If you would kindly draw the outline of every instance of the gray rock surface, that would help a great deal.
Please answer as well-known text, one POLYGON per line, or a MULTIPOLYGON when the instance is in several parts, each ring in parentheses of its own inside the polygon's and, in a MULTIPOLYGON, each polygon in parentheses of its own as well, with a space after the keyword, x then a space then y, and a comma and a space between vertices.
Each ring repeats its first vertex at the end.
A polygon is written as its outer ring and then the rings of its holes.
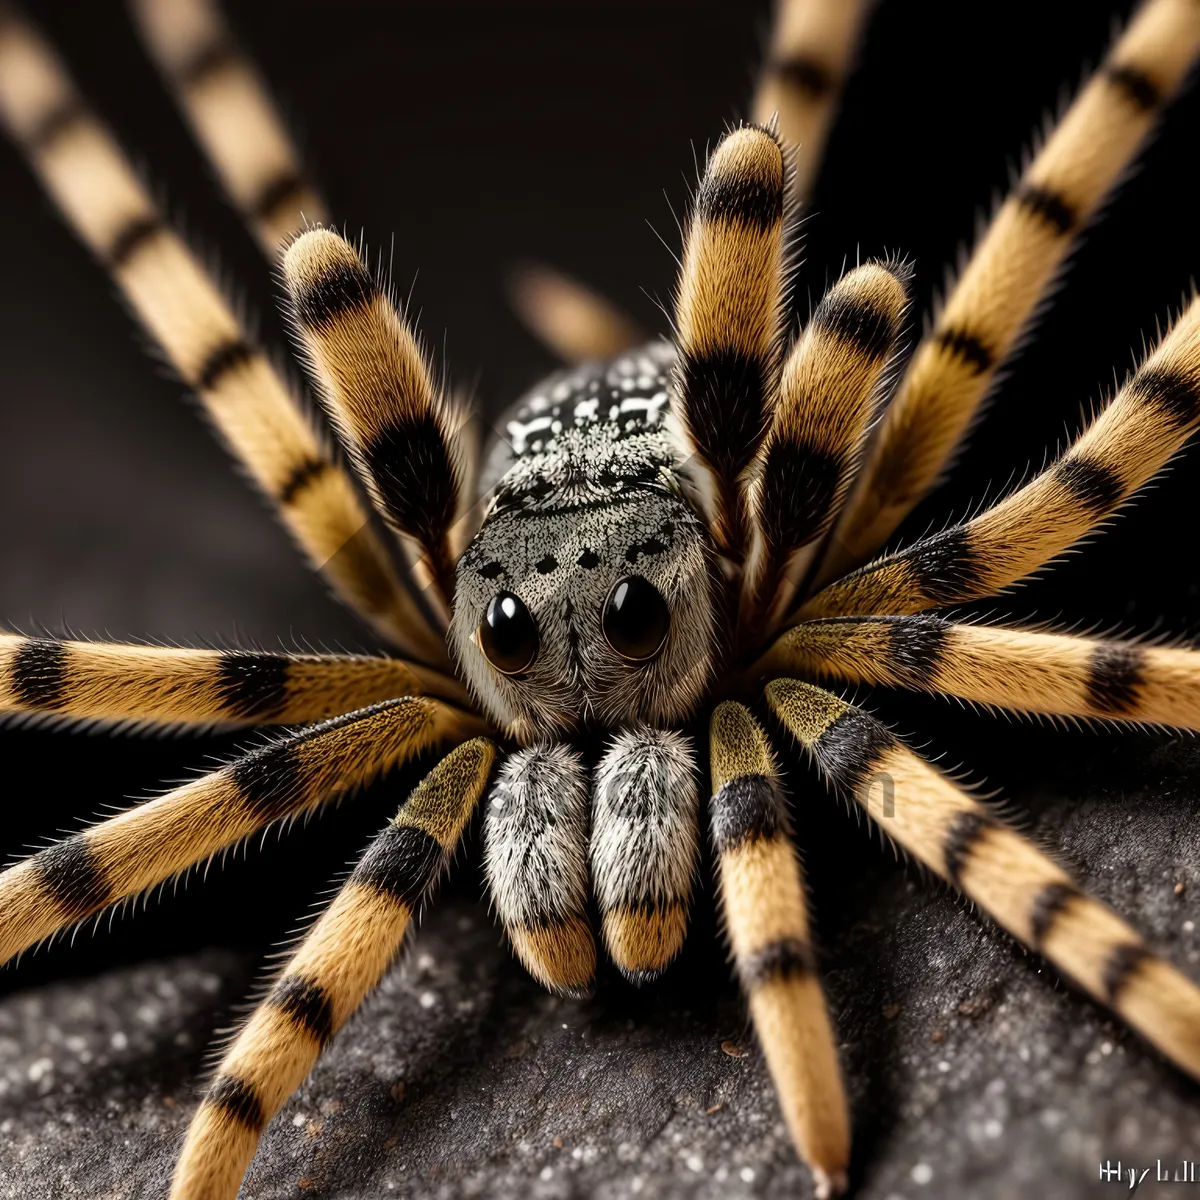
MULTIPOLYGON (((247 1200, 293 1197, 759 1197, 809 1194, 807 1182, 786 1141, 762 1062, 715 942, 709 902, 703 902, 685 960, 656 988, 637 993, 607 974, 591 1002, 566 1002, 542 994, 510 959, 482 906, 459 887, 431 912, 405 960, 339 1037, 268 1130, 241 1195, 247 1200)), ((801 840, 823 846, 811 863, 830 1000, 838 1022, 855 1119, 855 1193, 870 1200, 1118 1194, 1097 1178, 1101 1162, 1174 1163, 1200 1143, 1196 1089, 1100 1009, 1061 985, 1052 973, 938 886, 855 832, 831 803, 800 805, 801 840)), ((0 1197, 160 1197, 203 1071, 203 1048, 240 1003, 257 969, 254 956, 214 950, 136 964, 17 992, 0 1003, 0 1197)), ((1118 906, 1178 964, 1200 975, 1200 818, 1195 801, 1200 749, 1136 735, 1115 741, 1067 739, 1067 751, 1089 748, 1096 762, 1072 767, 1073 781, 1017 789, 1027 827, 1058 851, 1099 895, 1118 906)))

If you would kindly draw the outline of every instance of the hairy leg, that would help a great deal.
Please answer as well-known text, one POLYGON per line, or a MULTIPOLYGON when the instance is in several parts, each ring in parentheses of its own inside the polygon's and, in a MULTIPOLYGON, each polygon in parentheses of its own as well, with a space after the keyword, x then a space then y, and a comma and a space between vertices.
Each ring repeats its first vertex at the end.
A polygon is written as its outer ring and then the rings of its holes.
POLYGON ((401 949, 404 934, 450 860, 488 778, 497 751, 490 742, 478 738, 457 748, 424 778, 389 824, 372 842, 341 889, 290 958, 275 985, 225 1053, 190 1126, 172 1183, 171 1200, 234 1200, 265 1125, 310 1072, 321 1051, 379 981, 401 949))
POLYGON ((1194 1077, 1200 1077, 1200 988, 1146 947, 1137 934, 1108 908, 1080 891, 1057 864, 982 804, 912 752, 870 715, 815 686, 792 680, 777 680, 767 686, 767 701, 781 721, 803 745, 831 785, 861 805, 888 836, 983 909, 1016 938, 1044 956, 1098 1001, 1108 1006, 1177 1065, 1194 1077), (885 773, 894 789, 890 802, 871 783, 885 773))
POLYGON ((302 815, 354 790, 433 745, 481 731, 480 721, 432 699, 404 698, 383 703, 268 742, 204 776, 77 833, 0 872, 0 962, 89 915, 165 881, 270 824, 302 815))

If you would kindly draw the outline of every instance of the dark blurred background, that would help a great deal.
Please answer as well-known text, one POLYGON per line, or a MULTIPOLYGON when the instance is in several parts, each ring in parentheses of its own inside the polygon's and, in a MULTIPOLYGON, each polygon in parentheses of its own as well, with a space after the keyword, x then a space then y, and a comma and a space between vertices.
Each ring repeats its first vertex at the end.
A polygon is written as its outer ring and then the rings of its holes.
MULTIPOLYGON (((658 0, 555 3, 307 3, 255 0, 230 15, 285 105, 340 222, 391 257, 399 291, 412 291, 422 330, 487 412, 494 412, 553 365, 505 306, 504 274, 516 260, 540 259, 588 280, 657 332, 672 288, 676 223, 705 147, 746 105, 767 27, 767 4, 658 0)), ((216 639, 371 647, 370 635, 324 593, 171 378, 141 352, 140 337, 100 271, 61 224, 16 153, 0 143, 0 305, 0 616, 14 624, 117 638, 216 639)), ((1129 4, 1014 0, 1003 7, 883 0, 871 25, 832 138, 806 231, 800 309, 854 258, 900 250, 916 260, 919 308, 924 312, 1041 125, 1099 56, 1129 4)), ((909 533, 956 515, 1060 444, 1179 302, 1200 262, 1193 175, 1200 90, 1179 101, 1110 212, 1087 236, 1035 341, 1022 352, 950 485, 914 517, 909 533)), ((53 2, 32 8, 184 226, 259 317, 264 337, 285 354, 274 285, 256 250, 219 198, 116 1, 53 2)), ((219 875, 99 937, 36 956, 18 982, 216 942, 253 946, 277 938, 399 800, 395 785, 280 845, 251 849, 219 875)), ((1200 579, 1193 524, 1200 482, 1186 459, 1084 554, 990 609, 1115 627, 1195 633, 1200 579)), ((6 769, 0 851, 11 852, 210 761, 240 739, 107 737, 18 728, 0 734, 6 769)), ((1129 735, 1114 752, 1097 735, 968 719, 948 706, 913 701, 884 711, 1008 788, 1083 769, 1100 754, 1142 754, 1151 735, 1129 735)))

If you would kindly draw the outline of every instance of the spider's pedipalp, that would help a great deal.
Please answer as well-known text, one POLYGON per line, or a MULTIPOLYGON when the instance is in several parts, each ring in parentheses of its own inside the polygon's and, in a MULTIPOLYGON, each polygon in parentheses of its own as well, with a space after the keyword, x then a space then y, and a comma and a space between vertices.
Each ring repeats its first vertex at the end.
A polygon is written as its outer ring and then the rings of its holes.
POLYGON ((259 72, 239 47, 214 0, 135 0, 132 7, 148 49, 170 86, 230 199, 251 229, 265 254, 272 260, 305 223, 323 223, 327 218, 327 206, 302 171, 299 156, 259 72))
POLYGON ((747 125, 728 134, 711 154, 698 190, 686 239, 675 309, 678 362, 672 412, 709 522, 720 549, 740 560, 745 526, 742 480, 770 423, 778 385, 784 305, 785 195, 787 169, 778 137, 764 129, 747 125))
POLYGON ((911 272, 904 264, 874 262, 851 271, 824 296, 786 359, 781 375, 778 405, 748 482, 747 497, 752 541, 745 572, 742 619, 762 642, 761 616, 766 616, 768 631, 776 627, 790 604, 820 541, 836 518, 858 464, 876 406, 878 388, 896 346, 908 302, 907 285, 911 272))
POLYGON ((434 664, 445 663, 445 649, 393 567, 345 470, 333 459, 284 380, 255 343, 201 262, 161 217, 148 192, 108 130, 89 112, 53 51, 32 29, 5 10, 0 16, 0 119, 23 150, 73 231, 107 267, 129 305, 184 381, 196 392, 218 431, 277 510, 312 565, 323 573, 338 593, 406 652, 434 664))
POLYGON ((1195 297, 1154 351, 1112 401, 1058 460, 1034 479, 965 524, 949 528, 864 567, 823 589, 799 609, 802 618, 879 614, 900 615, 992 595, 1047 563, 1105 520, 1164 466, 1200 423, 1200 299, 1195 297))
POLYGON ((797 147, 791 191, 800 202, 808 197, 818 171, 825 142, 867 7, 863 0, 778 0, 767 61, 763 65, 752 108, 754 122, 765 125, 777 117, 780 134, 788 145, 797 147))
POLYGON ((659 975, 681 949, 685 938, 698 854, 697 826, 699 798, 692 744, 679 733, 642 727, 619 734, 602 757, 595 774, 590 851, 591 872, 606 946, 615 965, 634 982, 643 983, 659 975))
POLYGON ((786 803, 766 735, 747 709, 732 701, 718 705, 710 721, 712 792, 709 823, 719 862, 721 907, 738 972, 749 999, 752 1016, 793 1141, 813 1172, 818 1197, 839 1194, 845 1189, 850 1147, 849 1120, 834 1036, 813 955, 802 871, 790 837, 786 803))
POLYGON ((0 634, 0 715, 12 712, 40 714, 76 720, 126 721, 160 725, 263 724, 302 724, 323 720, 385 700, 411 695, 431 694, 465 706, 470 699, 457 680, 420 665, 393 658, 219 650, 67 640, 0 634))
POLYGON ((341 889, 290 958, 274 986, 226 1052, 192 1122, 176 1168, 170 1193, 172 1200, 233 1200, 265 1125, 310 1072, 321 1051, 379 981, 400 950, 406 930, 449 861, 490 774, 497 750, 482 737, 464 744, 441 761, 416 787, 390 824, 372 842, 341 889))
POLYGON ((433 699, 405 698, 382 703, 268 742, 208 774, 60 841, 0 873, 0 962, 89 915, 158 884, 272 823, 299 816, 354 790, 433 745, 482 731, 481 721, 433 699))
POLYGON ((1075 237, 1119 179, 1200 50, 1200 8, 1191 0, 1148 0, 1063 117, 997 213, 930 330, 917 349, 850 498, 820 575, 821 583, 836 578, 874 553, 922 497, 936 484, 994 378, 1063 261, 1075 237))
POLYGON ((820 688, 793 680, 776 680, 767 686, 768 703, 785 726, 802 743, 832 787, 857 801, 886 835, 977 904, 1013 936, 1041 954, 1101 1003, 1106 1004, 1171 1060, 1194 1077, 1200 1077, 1200 988, 1169 964, 1151 953, 1136 933, 1105 906, 1080 891, 1057 864, 979 802, 907 748, 872 716, 820 688), (891 784, 874 788, 880 777, 891 784))
POLYGON ((825 620, 802 623, 781 636, 755 669, 764 676, 792 672, 856 683, 907 688, 940 694, 1018 712, 1128 721, 1200 730, 1200 651, 1013 628, 954 623, 929 615, 825 620))
POLYGON ((527 328, 564 362, 571 364, 597 359, 614 358, 648 342, 646 335, 610 301, 576 280, 554 269, 541 265, 529 264, 514 271, 509 282, 509 297, 515 311, 527 328))
POLYGON ((453 598, 456 558, 450 533, 465 503, 455 440, 463 418, 454 412, 436 387, 412 333, 353 246, 331 230, 319 229, 302 234, 287 250, 282 266, 295 321, 328 409, 344 445, 384 519, 406 540, 412 553, 422 556, 429 578, 446 603, 453 598))
POLYGON ((484 823, 484 870, 495 909, 518 957, 532 976, 550 989, 570 995, 583 995, 591 988, 596 966, 596 945, 588 919, 588 788, 582 760, 565 745, 551 744, 520 750, 506 760, 488 798, 484 823))

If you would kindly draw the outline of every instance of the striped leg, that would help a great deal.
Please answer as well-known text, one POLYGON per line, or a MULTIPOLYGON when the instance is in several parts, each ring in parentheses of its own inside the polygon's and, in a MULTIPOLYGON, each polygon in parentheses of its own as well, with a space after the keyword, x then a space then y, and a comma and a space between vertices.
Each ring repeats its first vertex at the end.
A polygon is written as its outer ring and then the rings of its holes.
POLYGON ((470 698, 458 681, 419 665, 392 658, 207 650, 159 646, 59 640, 0 634, 0 714, 28 713, 91 721, 125 721, 158 725, 201 726, 216 724, 303 724, 326 719, 382 701, 407 695, 430 694, 467 706, 470 698))
POLYGON ((548 348, 563 361, 572 364, 589 360, 613 358, 650 340, 627 316, 606 299, 577 281, 549 267, 530 265, 515 271, 510 281, 509 296, 514 309, 524 324, 548 348))
POLYGON ((327 219, 326 205, 301 170, 299 156, 265 84, 229 30, 214 0, 134 0, 133 7, 146 46, 166 79, 230 199, 249 226, 263 250, 272 261, 305 222, 320 223, 327 219))
POLYGON ((596 770, 590 849, 591 872, 602 923, 604 941, 614 964, 637 985, 656 978, 679 952, 685 939, 698 855, 697 822, 699 801, 691 743, 676 732, 642 728, 619 733, 603 756, 596 770))
POLYGON ((406 930, 447 865, 487 781, 497 751, 490 742, 478 738, 459 747, 430 772, 409 797, 393 821, 375 838, 341 889, 291 957, 276 984, 226 1052, 190 1126, 172 1184, 171 1200, 234 1200, 265 1125, 310 1072, 320 1052, 373 989, 399 953, 406 930))
POLYGON ((755 672, 767 677, 786 672, 821 676, 847 682, 917 689, 1018 712, 1130 721, 1200 730, 1200 651, 982 625, 955 624, 933 616, 919 616, 824 620, 801 624, 784 634, 757 666, 755 672))
POLYGON ((777 115, 779 131, 786 144, 798 147, 792 189, 799 202, 808 198, 820 165, 822 152, 864 17, 865 0, 778 0, 768 59, 763 67, 753 104, 753 120, 766 126, 777 115))
POLYGON ((679 353, 673 415, 697 480, 708 519, 721 550, 737 560, 743 558, 745 520, 740 479, 752 461, 770 421, 778 385, 784 300, 785 161, 776 135, 758 127, 743 127, 727 135, 709 158, 686 239, 676 302, 676 337, 679 353))
POLYGON ((715 709, 710 724, 712 790, 710 814, 712 836, 719 859, 721 906, 736 964, 792 1139, 813 1172, 816 1194, 823 1198, 846 1190, 850 1140, 848 1114, 834 1038, 811 947, 803 876, 789 836, 787 813, 775 762, 763 730, 744 706, 727 701, 715 709))
POLYGON ((196 392, 221 435, 274 506, 313 566, 322 571, 340 595, 408 653, 432 663, 445 663, 445 649, 394 570, 347 473, 331 457, 278 372, 251 338, 199 260, 162 220, 148 192, 106 128, 85 107, 57 58, 40 37, 5 11, 0 17, 0 118, 22 148, 70 226, 107 267, 128 303, 179 375, 196 392))
POLYGON ((875 552, 915 504, 933 487, 963 435, 1003 360, 1008 355, 1080 230, 1121 175, 1200 49, 1200 7, 1192 0, 1148 0, 1045 143, 995 217, 928 334, 920 344, 881 429, 822 569, 821 582, 840 576, 875 552))
POLYGON ((1104 1003, 1182 1069, 1200 1078, 1200 989, 1174 968, 1150 952, 1135 932, 1106 907, 1080 891, 1058 865, 984 806, 905 747, 871 716, 819 688, 792 680, 777 680, 767 686, 767 701, 781 721, 805 747, 830 785, 856 800, 887 834, 918 860, 980 906, 1011 934, 1045 957, 1098 1001, 1104 1003), (890 797, 870 783, 882 774, 893 781, 890 797))
POLYGON ((385 771, 450 738, 478 732, 482 722, 432 699, 402 698, 361 710, 264 744, 219 769, 69 837, 0 873, 0 963, 78 920, 169 879, 271 823, 300 816, 363 785, 385 771))
POLYGON ((454 412, 436 388, 413 335, 354 248, 334 232, 321 229, 303 234, 288 250, 282 267, 294 316, 329 411, 346 448, 384 518, 423 559, 428 577, 447 604, 453 597, 457 548, 451 541, 452 529, 468 503, 454 443, 464 417, 454 412))
POLYGON ((834 522, 856 469, 875 409, 884 370, 895 348, 907 304, 908 268, 898 263, 872 263, 852 271, 825 295, 785 362, 774 419, 761 448, 747 494, 753 540, 744 583, 743 626, 753 627, 758 643, 781 621, 810 565, 818 543, 834 522))
POLYGON ((982 514, 866 566, 825 588, 799 609, 803 618, 868 614, 905 614, 991 595, 1042 566, 1101 523, 1163 467, 1200 423, 1200 296, 1193 300, 1161 343, 1093 423, 1050 468, 982 514))
POLYGON ((596 967, 596 948, 587 913, 588 885, 588 790, 582 760, 565 745, 553 744, 521 750, 507 759, 490 794, 484 825, 484 870, 495 909, 518 957, 532 976, 548 988, 572 996, 585 996, 591 987, 596 967))

